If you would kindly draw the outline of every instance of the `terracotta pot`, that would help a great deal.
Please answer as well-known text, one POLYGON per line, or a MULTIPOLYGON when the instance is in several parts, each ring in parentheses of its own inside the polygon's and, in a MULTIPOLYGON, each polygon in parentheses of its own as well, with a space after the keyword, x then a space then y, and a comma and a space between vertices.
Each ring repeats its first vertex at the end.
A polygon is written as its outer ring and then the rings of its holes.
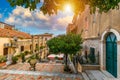
POLYGON ((6 62, 1 62, 0 64, 0 68, 1 67, 6 65, 6 62))

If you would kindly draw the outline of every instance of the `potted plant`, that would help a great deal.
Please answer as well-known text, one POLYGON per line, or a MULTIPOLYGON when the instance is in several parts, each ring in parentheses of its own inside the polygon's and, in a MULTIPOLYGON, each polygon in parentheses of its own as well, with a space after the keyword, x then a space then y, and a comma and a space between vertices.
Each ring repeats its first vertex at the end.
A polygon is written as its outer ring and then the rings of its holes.
POLYGON ((37 58, 36 60, 36 55, 34 55, 30 57, 28 61, 31 67, 29 67, 35 71, 36 70, 35 66, 36 68, 37 58))
POLYGON ((16 64, 18 60, 18 57, 16 56, 12 56, 12 64, 16 64))
POLYGON ((7 60, 6 56, 0 56, 0 66, 1 66, 5 65, 7 60))

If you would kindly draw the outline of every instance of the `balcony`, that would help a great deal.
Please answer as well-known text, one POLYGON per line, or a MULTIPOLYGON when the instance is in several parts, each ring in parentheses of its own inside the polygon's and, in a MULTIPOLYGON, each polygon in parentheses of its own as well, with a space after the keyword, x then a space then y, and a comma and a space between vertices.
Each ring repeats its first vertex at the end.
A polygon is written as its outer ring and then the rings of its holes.
POLYGON ((18 45, 14 43, 5 43, 4 46, 6 48, 10 48, 8 47, 14 48, 18 47, 18 45))
POLYGON ((4 45, 5 49, 7 47, 11 47, 11 44, 9 43, 5 43, 4 45))

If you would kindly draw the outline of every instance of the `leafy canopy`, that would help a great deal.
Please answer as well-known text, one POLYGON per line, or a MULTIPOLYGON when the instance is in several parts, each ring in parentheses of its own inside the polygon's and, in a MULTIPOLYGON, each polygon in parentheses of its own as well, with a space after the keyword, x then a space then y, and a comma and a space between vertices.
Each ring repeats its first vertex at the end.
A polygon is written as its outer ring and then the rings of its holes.
POLYGON ((41 8, 40 6, 40 10, 45 14, 50 14, 48 15, 54 14, 58 14, 56 13, 60 10, 63 10, 65 5, 69 3, 72 7, 73 12, 76 14, 83 12, 85 8, 85 5, 90 5, 90 12, 93 13, 94 13, 97 7, 99 10, 99 12, 106 12, 110 10, 111 9, 119 8, 119 5, 118 5, 120 1, 120 0, 7 0, 10 4, 12 6, 16 6, 16 5, 25 7, 26 8, 30 8, 30 10, 35 10, 37 8, 37 4, 41 3, 43 4, 41 8))
POLYGON ((47 40, 47 44, 49 48, 50 52, 55 53, 61 53, 59 52, 66 54, 76 54, 76 52, 80 50, 82 47, 79 45, 82 44, 83 40, 82 41, 81 35, 75 34, 67 34, 65 35, 61 35, 53 38, 48 41, 47 40))

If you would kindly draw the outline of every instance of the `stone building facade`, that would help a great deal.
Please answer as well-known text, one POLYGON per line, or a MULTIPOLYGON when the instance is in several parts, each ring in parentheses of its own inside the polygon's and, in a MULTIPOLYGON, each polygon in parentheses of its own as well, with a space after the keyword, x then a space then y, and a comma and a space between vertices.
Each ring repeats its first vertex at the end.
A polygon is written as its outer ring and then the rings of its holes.
POLYGON ((36 52, 36 50, 37 46, 40 50, 40 47, 43 47, 43 49, 41 49, 41 53, 40 51, 41 57, 42 59, 46 58, 48 54, 49 54, 48 49, 46 42, 50 39, 53 38, 53 34, 45 33, 44 34, 34 35, 33 34, 32 39, 33 51, 36 52))
POLYGON ((0 55, 15 54, 20 54, 22 52, 26 51, 30 51, 31 49, 30 50, 30 45, 32 45, 31 39, 31 35, 26 33, 15 30, 13 25, 5 24, 7 23, 0 22, 0 55))
POLYGON ((89 6, 87 4, 86 7, 85 11, 80 14, 74 16, 72 23, 69 24, 67 28, 67 33, 71 33, 70 32, 77 34, 80 34, 82 31, 82 36, 84 40, 83 46, 87 46, 88 50, 88 54, 89 52, 90 47, 93 47, 95 50, 95 55, 99 55, 99 59, 98 63, 100 64, 100 69, 105 70, 106 70, 116 77, 119 77, 120 79, 120 9, 117 9, 111 10, 106 13, 100 13, 97 11, 96 10, 95 14, 90 14, 89 6))

